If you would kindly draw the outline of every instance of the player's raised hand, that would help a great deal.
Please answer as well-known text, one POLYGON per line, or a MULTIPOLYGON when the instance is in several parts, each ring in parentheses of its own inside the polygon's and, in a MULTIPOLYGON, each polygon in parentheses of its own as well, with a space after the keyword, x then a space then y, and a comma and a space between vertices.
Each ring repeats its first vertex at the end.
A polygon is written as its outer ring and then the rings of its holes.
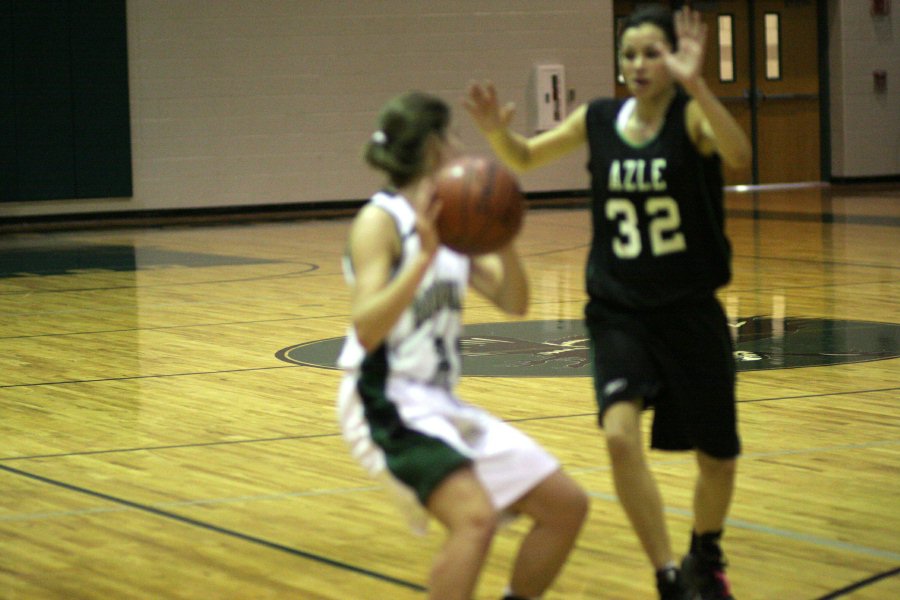
POLYGON ((480 83, 474 81, 469 84, 466 95, 463 100, 463 105, 482 132, 489 133, 498 129, 508 127, 516 108, 512 102, 500 107, 496 91, 493 83, 489 81, 480 83))
POLYGON ((671 52, 665 47, 661 48, 667 68, 674 78, 690 93, 694 84, 702 77, 707 29, 702 20, 699 12, 692 10, 687 6, 675 13, 674 17, 677 42, 677 51, 671 52))

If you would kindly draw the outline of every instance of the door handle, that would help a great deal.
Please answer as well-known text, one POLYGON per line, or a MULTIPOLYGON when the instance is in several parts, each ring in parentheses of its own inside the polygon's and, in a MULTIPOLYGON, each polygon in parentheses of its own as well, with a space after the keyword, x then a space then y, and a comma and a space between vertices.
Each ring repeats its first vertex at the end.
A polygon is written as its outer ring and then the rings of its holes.
POLYGON ((801 100, 819 100, 819 95, 811 93, 794 93, 766 94, 758 90, 755 94, 751 94, 750 90, 744 90, 743 94, 739 96, 719 96, 718 99, 723 103, 740 103, 747 102, 754 98, 757 101, 801 100))
MULTIPOLYGON (((729 96, 718 96, 718 99, 723 103, 745 103, 751 100, 751 94, 749 89, 745 89, 741 95, 729 96)), ((757 98, 759 98, 759 93, 757 93, 757 98)))
POLYGON ((817 94, 809 93, 793 93, 767 94, 761 93, 759 97, 763 100, 818 100, 819 96, 817 94))

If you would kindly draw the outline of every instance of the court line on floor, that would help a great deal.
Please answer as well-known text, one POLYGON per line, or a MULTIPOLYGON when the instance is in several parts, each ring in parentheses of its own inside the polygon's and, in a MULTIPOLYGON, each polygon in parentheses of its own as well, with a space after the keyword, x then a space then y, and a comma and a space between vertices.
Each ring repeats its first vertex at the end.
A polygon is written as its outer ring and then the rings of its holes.
MULTIPOLYGON (((198 506, 215 506, 263 501, 279 501, 293 498, 323 496, 368 492, 378 492, 384 489, 380 484, 354 487, 271 494, 249 495, 163 502, 141 505, 159 509, 198 506)), ((130 506, 115 506, 39 512, 40 513, 23 513, 14 515, 0 516, 0 522, 15 522, 38 521, 77 516, 123 512, 137 509, 130 506)))
POLYGON ((782 211, 750 209, 726 208, 727 218, 761 220, 788 221, 795 221, 842 225, 861 225, 885 227, 900 227, 900 218, 893 215, 871 215, 857 214, 847 215, 830 212, 810 212, 806 213, 782 211))
POLYGON ((339 438, 342 434, 337 432, 314 434, 281 436, 266 438, 254 438, 234 440, 222 440, 207 442, 198 442, 152 446, 146 446, 93 450, 75 451, 47 454, 0 457, 0 462, 31 460, 32 459, 61 458, 107 454, 140 452, 192 448, 226 446, 256 443, 262 443, 306 440, 326 438, 339 438))
MULTIPOLYGON (((133 510, 146 512, 271 548, 418 591, 426 591, 423 586, 318 555, 163 510, 159 507, 171 507, 201 505, 211 505, 266 500, 279 500, 295 497, 378 491, 382 486, 363 486, 352 488, 317 490, 313 491, 174 502, 146 505, 119 498, 16 469, 0 465, 0 469, 59 487, 118 504, 120 508, 99 508, 34 514, 0 518, 0 522, 19 521, 133 510)), ((727 521, 728 526, 842 551, 868 555, 878 558, 900 562, 900 554, 759 524, 730 517, 727 521)), ((897 574, 900 569, 893 569, 854 583, 816 600, 833 600, 886 578, 897 574)), ((588 491, 592 498, 618 503, 616 495, 588 491)), ((690 518, 691 511, 675 507, 665 507, 666 513, 690 518)), ((857 448, 867 446, 897 444, 889 441, 882 443, 845 445, 841 448, 857 448)), ((803 453, 803 451, 757 453, 766 456, 803 453)))
MULTIPOLYGON (((114 508, 99 508, 49 512, 0 518, 0 522, 39 520, 61 517, 101 514, 133 510, 149 512, 255 543, 365 575, 421 591, 426 588, 417 585, 289 547, 161 510, 160 507, 172 507, 202 505, 216 505, 325 495, 380 491, 382 486, 361 486, 352 488, 317 490, 305 492, 170 502, 151 505, 143 505, 21 471, 0 466, 0 468, 54 485, 114 502, 122 506, 114 508)), ((801 542, 900 562, 900 554, 772 527, 737 519, 730 519, 726 522, 729 527, 747 530, 801 542)), ((859 581, 821 597, 815 600, 835 600, 849 593, 900 573, 900 568, 895 568, 859 581)), ((618 503, 615 495, 598 492, 588 492, 592 498, 618 503)), ((692 511, 666 506, 666 513, 690 518, 692 511)))
MULTIPOLYGON (((770 526, 734 518, 727 518, 726 527, 752 531, 786 539, 810 544, 831 549, 876 557, 877 558, 900 562, 900 553, 840 541, 795 531, 770 526)), ((693 516, 693 510, 667 506, 663 510, 668 514, 689 518, 693 516)), ((590 497, 611 502, 618 504, 618 499, 615 495, 602 492, 588 491, 590 497)))
POLYGON ((45 386, 113 382, 152 379, 160 379, 180 377, 252 372, 292 368, 298 368, 297 365, 275 365, 273 366, 244 368, 240 369, 227 369, 212 371, 184 372, 180 373, 162 373, 142 375, 74 380, 49 381, 0 385, 0 389, 27 388, 45 386))
POLYGON ((843 597, 850 593, 869 586, 882 580, 900 574, 900 567, 897 567, 856 582, 845 587, 817 598, 814 600, 834 600, 843 597))
MULTIPOLYGON (((223 445, 229 445, 333 437, 340 437, 340 432, 292 436, 283 436, 271 438, 252 438, 248 439, 165 445, 80 451, 50 454, 0 457, 0 462, 36 459, 79 456, 123 452, 134 452, 223 445)), ((873 393, 898 390, 897 387, 869 389, 799 395, 738 400, 738 404, 767 402, 835 396, 873 393)), ((590 417, 596 417, 596 412, 556 415, 548 415, 510 419, 505 420, 510 423, 523 423, 550 420, 590 417)), ((302 368, 295 365, 255 368, 248 370, 262 370, 288 368, 302 368)), ((11 387, 38 385, 45 384, 16 384, 7 386, 0 385, 0 389, 11 387)), ((193 374, 208 374, 233 372, 235 371, 218 371, 220 372, 198 373, 193 374)), ((159 377, 174 377, 182 374, 162 375, 159 377)), ((97 380, 100 381, 115 381, 119 379, 97 380)), ((148 375, 142 377, 157 377, 148 375)), ((80 383, 78 382, 62 382, 66 383, 80 383)))
MULTIPOLYGON (((225 283, 240 283, 306 275, 318 271, 321 267, 315 263, 301 263, 294 263, 307 266, 305 270, 287 272, 282 274, 258 275, 250 277, 227 279, 178 282, 171 282, 152 284, 104 286, 80 288, 28 289, 26 290, 0 291, 0 296, 29 296, 43 294, 57 294, 136 289, 179 287, 198 285, 217 285, 225 283)), ((20 277, 24 280, 37 280, 45 275, 28 273, 23 276, 17 275, 11 276, 0 273, 0 280, 10 280, 14 281, 20 277)), ((132 271, 110 271, 106 273, 135 274, 142 271, 155 271, 160 269, 136 269, 132 271)))
MULTIPOLYGON (((864 394, 895 391, 900 390, 900 387, 895 387, 862 389, 836 392, 820 392, 808 394, 762 398, 754 398, 738 400, 738 404, 743 404, 767 402, 831 397, 834 396, 842 396, 858 394, 864 394)), ((888 358, 886 359, 878 359, 850 364, 861 364, 867 362, 875 362, 878 360, 897 360, 894 358, 888 358)), ((836 365, 820 365, 823 366, 838 366, 836 365)), ((810 368, 820 368, 818 367, 807 367, 810 368)), ((798 369, 804 367, 794 367, 798 369)))
MULTIPOLYGON (((780 457, 796 455, 811 454, 848 450, 864 449, 868 448, 900 445, 900 440, 880 440, 867 442, 797 449, 747 453, 740 455, 739 460, 748 460, 780 457)), ((696 460, 692 455, 688 457, 663 460, 655 460, 650 463, 651 468, 666 465, 695 464, 696 460)), ((567 472, 571 474, 611 471, 611 465, 592 467, 568 468, 567 472)))
MULTIPOLYGON (((171 508, 196 505, 210 505, 287 499, 296 497, 377 491, 381 486, 366 486, 274 494, 189 500, 146 505, 117 498, 2 465, 0 470, 5 470, 116 502, 127 508, 150 511, 181 518, 177 515, 164 511, 161 507, 171 508)), ((863 554, 900 562, 900 553, 872 548, 742 520, 729 518, 728 526, 843 551, 863 554)), ((755 459, 900 445, 900 439, 790 450, 751 453, 743 456, 742 459, 755 459)), ((78 510, 28 514, 0 517, 0 522, 36 520, 124 510, 126 508, 91 508, 78 510)), ((693 464, 693 457, 652 462, 652 466, 683 464, 693 464)), ((610 471, 609 466, 568 469, 570 474, 610 471)), ((616 495, 600 492, 589 492, 591 497, 618 503, 616 495)), ((693 512, 677 507, 666 507, 666 513, 689 517, 693 512)), ((208 528, 218 528, 209 524, 208 528)))
MULTIPOLYGON (((136 327, 60 332, 42 333, 22 335, 0 336, 0 340, 32 339, 36 338, 84 336, 120 333, 130 333, 164 331, 183 329, 228 326, 255 325, 273 323, 315 320, 330 318, 346 318, 347 314, 327 314, 316 316, 293 316, 269 319, 259 319, 235 321, 228 321, 147 327, 136 327)), ((35 316, 46 317, 51 315, 56 316, 62 313, 85 313, 89 312, 95 315, 104 310, 91 307, 91 308, 25 313, 12 313, 0 314, 1 318, 8 318, 26 316, 35 316)), ((309 303, 292 307, 301 308, 322 307, 322 304, 309 303)), ((170 303, 163 306, 183 307, 184 303, 170 303)), ((116 313, 116 309, 110 309, 104 312, 116 313)), ((230 301, 224 301, 216 304, 234 303, 230 301)), ((153 308, 159 308, 161 304, 155 304, 153 308)), ((205 302, 201 304, 211 304, 205 302)))
POLYGON ((238 539, 297 556, 343 570, 348 571, 413 590, 422 592, 426 590, 424 586, 319 555, 226 528, 147 505, 92 490, 3 465, 0 465, 0 470, 74 492, 94 497, 140 511, 238 539))

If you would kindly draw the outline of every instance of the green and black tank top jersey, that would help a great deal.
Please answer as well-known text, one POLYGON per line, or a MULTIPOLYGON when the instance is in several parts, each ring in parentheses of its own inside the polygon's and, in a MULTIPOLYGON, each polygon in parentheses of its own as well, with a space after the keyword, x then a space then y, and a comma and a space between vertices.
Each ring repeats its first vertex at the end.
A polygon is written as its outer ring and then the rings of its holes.
POLYGON ((587 267, 587 290, 591 299, 629 309, 646 309, 664 306, 699 296, 707 296, 730 280, 731 250, 724 230, 723 183, 720 160, 717 155, 703 157, 690 140, 685 123, 685 109, 689 98, 680 89, 668 108, 664 123, 655 138, 640 146, 629 144, 618 132, 616 121, 625 99, 597 99, 588 104, 586 127, 590 153, 588 169, 591 174, 593 235, 587 267))

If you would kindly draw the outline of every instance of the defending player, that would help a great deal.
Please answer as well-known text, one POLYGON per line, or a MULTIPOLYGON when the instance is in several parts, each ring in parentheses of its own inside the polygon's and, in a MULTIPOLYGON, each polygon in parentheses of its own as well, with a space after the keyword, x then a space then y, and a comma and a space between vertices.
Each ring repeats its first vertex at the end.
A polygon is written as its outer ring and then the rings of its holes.
POLYGON ((730 280, 730 247, 724 231, 723 185, 720 161, 739 168, 750 161, 751 147, 743 131, 706 85, 701 75, 706 31, 698 14, 685 7, 674 18, 667 8, 653 5, 639 9, 625 21, 620 39, 619 65, 632 97, 624 100, 600 99, 578 108, 556 128, 528 139, 509 130, 512 106, 500 107, 492 84, 470 86, 466 107, 500 158, 517 171, 548 163, 587 143, 589 149, 594 233, 587 266, 586 325, 590 335, 600 422, 605 433, 617 494, 655 571, 661 599, 732 599, 719 542, 733 492, 740 443, 736 423, 734 362, 727 320, 714 291, 730 280), (690 549, 679 570, 672 553, 658 487, 646 463, 641 436, 641 410, 655 407, 651 446, 669 450, 695 450, 699 471, 694 494, 694 522, 690 549))

